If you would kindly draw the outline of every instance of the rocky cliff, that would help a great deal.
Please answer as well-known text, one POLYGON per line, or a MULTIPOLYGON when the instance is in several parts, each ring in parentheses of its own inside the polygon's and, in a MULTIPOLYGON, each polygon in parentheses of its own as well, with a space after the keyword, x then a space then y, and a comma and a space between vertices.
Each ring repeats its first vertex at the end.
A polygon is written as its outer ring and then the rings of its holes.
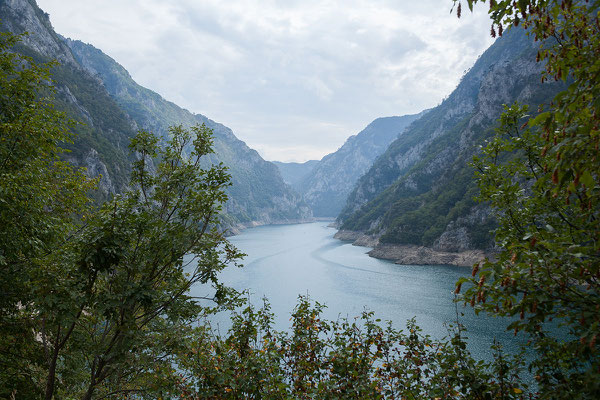
MULTIPOLYGON (((454 254, 492 249, 494 245, 492 234, 495 224, 489 209, 473 200, 478 191, 469 162, 484 142, 492 133, 504 105, 518 101, 536 106, 552 99, 561 84, 540 84, 540 73, 543 66, 535 62, 535 55, 538 45, 528 38, 521 29, 512 29, 494 43, 479 59, 448 98, 410 126, 377 160, 364 176, 358 181, 337 221, 347 238, 349 231, 370 237, 370 244, 377 246, 372 255, 413 263, 425 263, 412 255, 421 253, 429 262, 437 260, 430 254, 438 254, 440 263, 446 263, 448 259, 443 253, 454 254)), ((459 257, 451 263, 470 263, 472 259, 459 257)))
POLYGON ((2 29, 19 34, 27 32, 15 50, 33 58, 35 62, 47 62, 55 59, 59 64, 52 69, 54 83, 56 88, 56 107, 80 123, 72 127, 76 134, 75 144, 67 146, 71 152, 66 156, 72 163, 86 168, 90 176, 101 176, 99 191, 93 195, 102 200, 115 193, 124 190, 129 176, 131 159, 127 148, 130 138, 136 133, 131 120, 110 97, 100 81, 87 73, 77 61, 68 47, 54 31, 47 15, 36 4, 34 0, 1 0, 0 5, 0 17, 2 29))
POLYGON ((392 141, 402 134, 406 127, 418 118, 421 114, 396 117, 377 118, 364 129, 356 135, 349 137, 346 141, 336 152, 326 155, 296 186, 298 190, 312 209, 315 217, 336 217, 342 209, 347 197, 356 181, 366 172, 373 162, 388 146, 392 141))

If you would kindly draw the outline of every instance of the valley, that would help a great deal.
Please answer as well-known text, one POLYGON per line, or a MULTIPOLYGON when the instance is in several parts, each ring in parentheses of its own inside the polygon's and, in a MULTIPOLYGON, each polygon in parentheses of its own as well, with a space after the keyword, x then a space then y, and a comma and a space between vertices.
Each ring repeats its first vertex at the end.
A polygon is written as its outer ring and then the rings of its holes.
POLYGON ((34 3, 16 1, 0 6, 0 16, 14 33, 31 32, 24 44, 41 60, 56 59, 61 62, 56 75, 58 107, 84 123, 76 126, 77 138, 68 157, 75 164, 86 168, 89 175, 101 177, 97 198, 104 199, 124 190, 130 162, 136 157, 126 151, 126 143, 137 129, 145 129, 167 139, 169 126, 205 124, 214 131, 214 153, 203 160, 206 165, 223 162, 233 179, 221 219, 221 227, 232 235, 247 227, 276 223, 307 222, 315 218, 334 218, 341 231, 337 237, 359 239, 356 244, 366 242, 375 248, 370 255, 411 264, 446 260, 450 264, 471 265, 484 256, 491 256, 497 250, 491 233, 496 225, 489 208, 475 200, 477 191, 469 161, 492 133, 503 104, 518 101, 537 105, 548 101, 563 87, 559 84, 538 85, 540 67, 530 60, 535 47, 520 29, 514 29, 495 42, 465 75, 456 89, 437 107, 412 115, 378 118, 357 134, 349 137, 338 150, 322 158, 302 164, 268 162, 236 137, 229 128, 202 115, 189 112, 134 81, 127 70, 99 49, 77 40, 64 38, 54 32, 49 21, 34 3))
POLYGON ((89 399, 263 399, 299 398, 558 400, 597 398, 600 391, 600 149, 600 2, 542 1, 496 2, 447 0, 453 18, 476 17, 478 2, 489 8, 485 33, 478 32, 480 18, 461 25, 440 19, 436 4, 328 4, 313 8, 301 3, 150 2, 113 4, 47 2, 73 32, 94 31, 119 40, 114 57, 84 39, 60 34, 36 0, 0 0, 0 398, 89 399), (166 82, 179 86, 173 97, 190 110, 163 96, 166 82), (433 107, 432 100, 450 82, 456 85, 433 107), (454 81, 466 61, 475 61, 454 81), (476 59, 470 52, 487 47, 476 59))

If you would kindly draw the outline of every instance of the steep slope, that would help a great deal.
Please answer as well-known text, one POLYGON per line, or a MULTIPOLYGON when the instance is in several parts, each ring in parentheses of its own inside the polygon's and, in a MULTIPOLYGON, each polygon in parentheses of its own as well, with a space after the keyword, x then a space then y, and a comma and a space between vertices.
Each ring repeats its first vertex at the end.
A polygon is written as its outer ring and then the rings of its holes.
POLYGON ((98 80, 88 74, 75 59, 71 52, 54 31, 47 16, 36 4, 34 0, 1 0, 0 5, 0 17, 2 29, 18 34, 29 32, 14 50, 33 58, 35 62, 46 62, 56 59, 60 64, 53 68, 53 78, 56 89, 56 108, 66 112, 69 117, 82 122, 73 127, 76 134, 75 144, 67 146, 72 151, 66 156, 72 163, 86 168, 90 176, 101 176, 99 193, 94 194, 100 199, 123 190, 128 180, 131 160, 127 148, 130 139, 135 133, 130 119, 111 98, 98 80))
POLYGON ((283 180, 295 190, 298 191, 300 190, 299 185, 305 178, 315 167, 319 162, 318 160, 310 160, 303 163, 290 162, 286 162, 272 161, 278 168, 283 178, 283 180))
POLYGON ((123 67, 101 51, 88 44, 75 40, 65 39, 65 43, 69 46, 78 62, 91 74, 99 78, 108 92, 119 105, 134 120, 138 127, 151 131, 165 137, 169 126, 179 124, 188 127, 195 124, 205 124, 214 130, 214 144, 215 154, 208 159, 213 163, 224 162, 232 176, 232 186, 228 191, 230 199, 226 206, 227 213, 240 223, 273 223, 303 220, 311 217, 310 210, 302 203, 301 198, 284 183, 276 166, 262 159, 258 153, 236 137, 230 129, 199 114, 194 114, 164 99, 158 94, 137 84, 123 67))
POLYGON ((350 137, 336 152, 326 155, 298 185, 298 190, 312 209, 315 216, 320 217, 336 217, 342 209, 347 197, 358 178, 366 172, 373 162, 388 146, 409 125, 422 114, 395 117, 377 118, 358 134, 350 137))
POLYGON ((338 218, 338 224, 342 227, 337 237, 347 239, 359 239, 359 243, 367 243, 377 246, 371 255, 394 259, 407 263, 445 263, 468 264, 483 253, 474 253, 465 258, 454 253, 491 249, 493 245, 491 230, 495 226, 488 207, 476 203, 473 198, 477 192, 472 169, 468 164, 484 140, 491 135, 504 105, 518 101, 536 106, 551 99, 561 84, 540 84, 540 71, 543 66, 535 62, 536 45, 519 29, 512 29, 499 39, 483 54, 454 91, 444 102, 417 121, 398 138, 361 178, 348 198, 348 202, 338 218), (419 255, 414 246, 426 246, 419 255), (436 258, 435 252, 443 256, 436 258))

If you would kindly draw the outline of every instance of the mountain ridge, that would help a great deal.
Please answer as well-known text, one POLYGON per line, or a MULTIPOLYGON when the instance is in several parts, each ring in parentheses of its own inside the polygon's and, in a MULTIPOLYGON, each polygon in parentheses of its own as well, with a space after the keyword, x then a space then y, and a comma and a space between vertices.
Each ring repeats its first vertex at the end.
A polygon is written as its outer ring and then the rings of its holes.
POLYGON ((299 185, 302 181, 316 166, 319 162, 319 160, 309 160, 302 163, 294 162, 290 162, 270 161, 277 166, 285 182, 298 192, 300 191, 299 185))
POLYGON ((338 150, 323 157, 296 185, 297 190, 312 209, 315 217, 335 218, 341 210, 347 197, 354 184, 363 173, 367 171, 374 161, 398 135, 402 134, 406 127, 424 113, 409 115, 377 118, 357 134, 350 136, 338 150))
POLYGON ((168 127, 175 124, 181 124, 188 127, 198 123, 208 125, 214 132, 214 144, 215 154, 206 158, 211 163, 223 162, 228 168, 232 176, 232 186, 228 189, 231 199, 225 206, 227 213, 243 225, 247 224, 251 226, 258 224, 292 222, 308 220, 312 217, 308 208, 302 202, 300 197, 285 185, 276 166, 262 159, 259 154, 234 135, 231 129, 200 114, 194 114, 165 99, 157 93, 136 83, 126 69, 109 56, 93 46, 77 40, 65 39, 65 41, 81 65, 101 80, 109 93, 122 108, 126 110, 140 128, 155 132, 164 137, 168 135, 168 127))
POLYGON ((410 253, 414 247, 433 252, 455 254, 454 261, 442 256, 440 263, 471 264, 494 249, 492 230, 495 224, 491 210, 486 205, 478 204, 474 199, 478 191, 469 162, 492 133, 504 105, 518 101, 536 106, 552 99, 560 84, 540 84, 540 75, 543 65, 534 62, 537 45, 520 29, 515 28, 508 31, 483 54, 447 99, 409 127, 375 162, 368 172, 360 178, 337 220, 340 231, 337 238, 357 240, 357 244, 368 242, 374 249, 370 254, 383 258, 390 258, 402 263, 418 263, 417 258, 400 255, 410 253), (466 252, 478 253, 466 261, 457 255, 466 252))
POLYGON ((237 138, 230 129, 200 114, 193 114, 164 99, 158 94, 135 83, 127 71, 99 50, 86 48, 97 57, 89 60, 73 50, 75 41, 70 41, 57 34, 50 23, 49 15, 41 10, 34 0, 2 0, 0 4, 0 17, 2 21, 2 28, 16 34, 27 33, 15 50, 33 58, 35 62, 59 61, 51 71, 56 91, 55 102, 58 109, 66 112, 70 118, 83 122, 76 125, 73 129, 76 135, 74 144, 66 146, 70 151, 66 156, 67 160, 78 166, 86 168, 88 175, 100 178, 100 190, 94 195, 100 202, 115 194, 126 190, 132 162, 136 156, 128 151, 128 142, 140 128, 149 130, 166 138, 169 124, 189 126, 204 123, 215 131, 215 154, 208 157, 205 163, 224 162, 229 168, 234 185, 228 190, 229 200, 225 205, 224 224, 228 227, 310 220, 311 214, 298 195, 286 185, 274 165, 262 159, 259 154, 237 138), (102 56, 107 70, 103 72, 99 66, 94 70, 92 61, 98 61, 102 56))

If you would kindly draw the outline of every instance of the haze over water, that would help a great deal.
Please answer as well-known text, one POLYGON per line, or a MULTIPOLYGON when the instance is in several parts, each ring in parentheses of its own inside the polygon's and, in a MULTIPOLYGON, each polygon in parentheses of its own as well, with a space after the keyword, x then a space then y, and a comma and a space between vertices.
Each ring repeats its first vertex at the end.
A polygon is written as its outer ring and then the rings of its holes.
MULTIPOLYGON (((327 227, 327 222, 317 222, 308 224, 265 226, 245 230, 242 234, 230 238, 231 242, 248 255, 244 260, 244 269, 228 268, 219 276, 222 282, 239 290, 249 289, 253 304, 260 305, 263 297, 268 298, 275 314, 276 329, 286 329, 291 325, 290 316, 299 295, 309 295, 311 299, 326 305, 325 316, 330 319, 359 316, 365 309, 375 311, 375 317, 384 321, 391 320, 395 328, 404 328, 408 319, 415 317, 423 332, 439 339, 448 335, 447 324, 456 322, 457 306, 452 302, 455 283, 459 277, 470 274, 470 268, 450 266, 406 266, 372 258, 367 255, 368 248, 354 246, 333 238, 336 229, 327 227)), ((470 349, 476 357, 489 359, 491 355, 489 348, 496 336, 508 350, 516 348, 513 335, 505 331, 503 320, 475 315, 471 309, 458 305, 460 320, 468 329, 467 335, 470 349)), ((223 334, 229 325, 227 316, 221 314, 216 320, 223 334)), ((204 295, 199 287, 191 289, 197 295, 204 295)))

